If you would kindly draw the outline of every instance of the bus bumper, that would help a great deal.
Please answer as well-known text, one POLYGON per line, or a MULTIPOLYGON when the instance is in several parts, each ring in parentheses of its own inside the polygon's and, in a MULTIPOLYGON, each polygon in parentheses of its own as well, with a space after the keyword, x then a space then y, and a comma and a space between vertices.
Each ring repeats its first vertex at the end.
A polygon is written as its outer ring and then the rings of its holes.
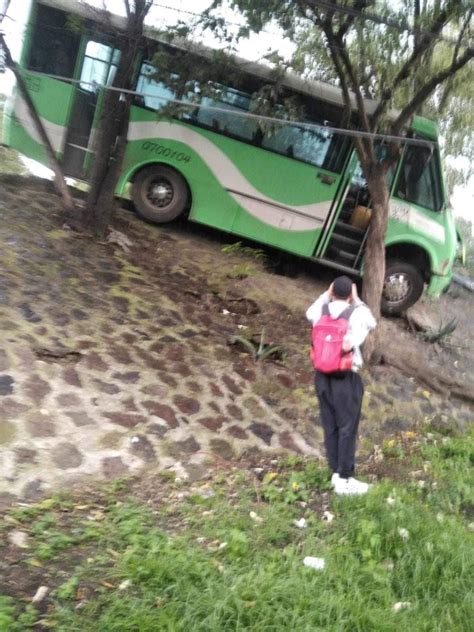
POLYGON ((442 275, 432 274, 430 282, 427 289, 427 294, 435 297, 439 296, 447 289, 451 282, 452 278, 452 269, 448 274, 442 275))

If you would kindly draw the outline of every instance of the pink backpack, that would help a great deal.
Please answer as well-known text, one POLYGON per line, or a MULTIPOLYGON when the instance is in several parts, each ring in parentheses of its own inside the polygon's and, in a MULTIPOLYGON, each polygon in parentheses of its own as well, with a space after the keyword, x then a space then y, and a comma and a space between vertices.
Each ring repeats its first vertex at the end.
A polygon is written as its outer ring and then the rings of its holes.
POLYGON ((353 312, 356 306, 350 305, 335 319, 330 316, 328 304, 325 304, 322 309, 322 316, 313 327, 312 332, 312 339, 311 358, 315 369, 324 373, 332 373, 340 371, 347 371, 352 369, 353 352, 343 352, 343 340, 348 331, 349 319, 353 312))

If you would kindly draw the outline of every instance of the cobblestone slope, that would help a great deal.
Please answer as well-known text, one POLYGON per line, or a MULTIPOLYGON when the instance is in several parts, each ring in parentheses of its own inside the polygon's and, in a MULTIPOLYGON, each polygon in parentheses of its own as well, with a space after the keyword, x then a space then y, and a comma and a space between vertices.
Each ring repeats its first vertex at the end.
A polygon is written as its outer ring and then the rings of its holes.
MULTIPOLYGON (((242 264, 242 254, 224 254, 220 237, 188 227, 156 227, 146 225, 124 210, 120 212, 115 226, 132 240, 128 251, 113 243, 96 243, 63 227, 59 205, 46 184, 33 179, 3 178, 0 184, 0 325, 2 336, 0 351, 0 501, 7 503, 16 498, 35 499, 45 491, 71 485, 85 477, 114 478, 149 466, 175 469, 183 476, 199 477, 209 459, 234 459, 246 451, 283 450, 319 455, 321 433, 316 423, 316 403, 312 391, 312 377, 307 357, 307 332, 302 309, 324 286, 308 276, 295 280, 266 273, 259 261, 244 261, 248 278, 240 282, 235 272, 242 264), (265 325, 276 342, 283 342, 287 354, 282 362, 257 363, 227 343, 231 334, 261 330, 265 325)), ((397 376, 386 390, 386 373, 367 377, 369 394, 363 411, 367 422, 363 435, 367 449, 387 431, 401 431, 441 412, 465 422, 470 416, 469 409, 435 399, 405 377, 397 376)))

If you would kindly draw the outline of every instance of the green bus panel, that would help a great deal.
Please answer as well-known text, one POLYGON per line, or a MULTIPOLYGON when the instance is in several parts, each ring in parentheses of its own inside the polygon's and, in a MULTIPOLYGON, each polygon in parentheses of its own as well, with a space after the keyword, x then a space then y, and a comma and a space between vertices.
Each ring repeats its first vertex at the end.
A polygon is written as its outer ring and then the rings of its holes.
MULTIPOLYGON (((69 111, 74 89, 70 84, 22 70, 22 73, 33 101, 36 107, 57 157, 61 157, 68 123, 69 111)), ((28 113, 26 105, 19 95, 17 90, 14 100, 11 125, 7 126, 9 132, 6 141, 9 145, 23 154, 44 164, 48 163, 46 154, 32 120, 28 113)))
POLYGON ((15 118, 13 118, 10 127, 9 138, 7 139, 8 145, 19 151, 23 155, 37 161, 46 166, 48 166, 49 162, 46 151, 43 144, 34 140, 21 123, 15 118))
POLYGON ((132 110, 129 135, 130 139, 125 158, 123 176, 118 188, 118 194, 123 193, 127 182, 138 168, 153 162, 168 164, 180 171, 190 186, 192 198, 190 219, 234 233, 305 256, 312 256, 324 222, 339 184, 340 176, 221 135, 208 130, 167 119, 158 119, 154 113, 135 106, 132 110), (317 179, 317 175, 329 177, 329 183, 324 183, 317 179))
POLYGON ((311 257, 314 252, 316 244, 322 232, 322 228, 305 231, 290 231, 274 227, 260 221, 244 211, 240 209, 232 228, 232 232, 238 235, 250 238, 262 243, 277 247, 300 256, 311 257))
MULTIPOLYGON (((190 218, 215 227, 230 233, 238 208, 237 204, 222 187, 199 153, 187 144, 176 139, 155 137, 151 134, 142 139, 129 141, 124 159, 122 175, 117 188, 118 195, 123 194, 127 183, 136 171, 144 166, 155 163, 165 164, 171 166, 181 173, 188 183, 191 191, 192 202, 190 218), (200 209, 202 217, 196 219, 195 214, 200 209)), ((143 114, 150 116, 149 121, 153 126, 157 125, 156 113, 144 112, 137 108, 132 108, 131 121, 137 120, 137 109, 140 122, 143 122, 143 114)))
POLYGON ((430 259, 432 274, 446 276, 454 260, 456 248, 456 238, 453 221, 448 212, 444 211, 438 212, 431 211, 415 204, 392 198, 390 202, 389 219, 386 240, 386 246, 398 243, 408 243, 420 246, 426 251, 430 259))
POLYGON ((207 138, 225 154, 230 157, 237 168, 248 181, 262 194, 277 200, 280 205, 306 205, 321 200, 333 200, 337 185, 325 185, 316 179, 317 173, 336 175, 315 166, 280 155, 271 151, 262 149, 201 128, 190 127, 207 138))

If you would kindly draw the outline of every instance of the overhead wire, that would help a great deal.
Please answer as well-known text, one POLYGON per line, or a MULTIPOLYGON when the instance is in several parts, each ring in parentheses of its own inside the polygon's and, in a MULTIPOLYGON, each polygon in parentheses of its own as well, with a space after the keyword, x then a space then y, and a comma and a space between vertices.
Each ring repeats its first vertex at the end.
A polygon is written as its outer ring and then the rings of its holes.
MULTIPOLYGON (((439 33, 436 33, 415 27, 411 27, 408 25, 404 25, 389 18, 384 18, 372 13, 367 13, 352 7, 335 5, 325 0, 313 0, 313 3, 325 9, 361 18, 366 21, 370 21, 390 27, 401 32, 407 32, 411 34, 416 34, 444 41, 453 45, 457 45, 458 41, 446 37, 439 33)), ((201 17, 203 14, 167 5, 157 2, 153 2, 152 6, 154 6, 196 17, 201 17)), ((19 22, 7 14, 0 14, 0 24, 2 19, 8 19, 14 22, 19 22)), ((246 24, 225 20, 225 24, 242 27, 246 24)), ((262 29, 262 32, 272 35, 281 35, 281 32, 273 31, 262 29)), ((66 27, 50 27, 60 30, 66 27)))
POLYGON ((359 17, 366 21, 371 21, 378 24, 387 26, 401 32, 407 32, 413 35, 421 35, 433 39, 437 39, 444 41, 453 45, 457 45, 457 41, 442 35, 441 33, 437 33, 414 27, 400 23, 390 18, 385 18, 372 13, 368 13, 355 8, 347 6, 335 5, 327 0, 312 0, 313 4, 327 10, 331 10, 337 13, 343 13, 355 17, 359 17))
MULTIPOLYGON (((325 9, 358 17, 364 20, 383 24, 400 32, 407 32, 411 34, 419 34, 434 39, 438 39, 454 46, 459 45, 458 41, 446 37, 439 33, 435 33, 414 27, 405 26, 390 19, 383 18, 371 13, 369 14, 351 7, 336 6, 325 0, 313 0, 313 3, 320 6, 325 9)), ((154 6, 196 17, 201 17, 202 14, 192 11, 166 5, 155 1, 152 6, 154 6)), ((283 32, 271 31, 262 28, 261 32, 274 36, 281 36, 285 37, 283 32)), ((53 29, 57 31, 70 31, 67 27, 48 25, 48 29, 53 29)), ((242 27, 246 24, 225 20, 225 23, 234 26, 242 27)), ((19 21, 5 14, 3 17, 17 23, 19 21)), ((31 24, 27 24, 26 29, 34 28, 31 24)), ((336 45, 336 48, 342 49, 336 45)))
MULTIPOLYGON (((281 125, 289 124, 310 129, 322 129, 335 133, 356 137, 370 137, 378 139, 415 144, 433 145, 432 141, 424 141, 420 139, 412 139, 402 136, 393 136, 334 127, 299 121, 291 121, 245 112, 231 111, 237 116, 252 118, 281 125)), ((368 14, 350 7, 336 7, 325 0, 313 0, 314 4, 330 9, 359 17, 365 20, 375 21, 402 31, 413 32, 409 27, 404 27, 391 21, 387 21, 372 14, 368 14)), ((198 107, 212 111, 229 113, 228 109, 215 106, 202 105, 179 100, 166 98, 151 94, 125 90, 108 86, 100 86, 98 87, 141 96, 146 96, 160 99, 179 106, 194 108, 198 107)), ((163 4, 155 1, 152 6, 158 7, 197 17, 202 17, 199 13, 163 4)), ((35 73, 37 74, 64 81, 86 84, 87 82, 45 73, 35 73)), ((440 35, 416 29, 417 33, 433 36, 442 39, 440 35)), ((245 25, 227 20, 225 23, 241 27, 245 25)), ((50 27, 57 30, 68 31, 66 27, 50 27)), ((9 16, 5 16, 14 22, 19 22, 9 16)), ((278 33, 265 31, 273 36, 278 33)), ((30 23, 26 28, 34 28, 30 23)), ((98 85, 90 83, 88 85, 98 85)))
MULTIPOLYGON (((378 24, 387 26, 401 32, 407 32, 413 35, 422 35, 434 39, 438 39, 444 41, 453 45, 457 45, 457 41, 437 33, 419 28, 405 25, 390 18, 386 18, 373 13, 368 13, 352 7, 346 6, 336 5, 326 0, 312 0, 313 4, 321 6, 320 8, 361 18, 366 21, 370 21, 378 24)), ((169 6, 155 1, 153 5, 180 13, 191 15, 195 17, 201 17, 201 14, 191 11, 169 6)), ((245 26, 245 24, 225 20, 227 24, 238 26, 245 26)), ((281 33, 261 30, 273 35, 281 35, 281 33)))
POLYGON ((36 75, 70 83, 92 86, 96 89, 103 89, 136 96, 153 98, 168 103, 191 109, 202 109, 214 112, 229 114, 239 117, 285 126, 286 125, 311 130, 318 130, 350 137, 368 138, 421 146, 432 148, 437 143, 428 140, 403 136, 398 136, 359 130, 353 130, 303 121, 298 121, 267 116, 248 112, 232 110, 225 108, 165 97, 150 93, 114 87, 62 76, 33 71, 29 71, 36 75))
MULTIPOLYGON (((163 3, 154 2, 152 6, 154 6, 175 12, 181 13, 195 17, 201 18, 203 14, 199 14, 199 13, 162 4, 163 3)), ((225 19, 225 25, 237 26, 241 28, 246 26, 245 23, 240 23, 225 19)), ((267 29, 263 29, 259 31, 273 36, 281 36, 283 32, 272 31, 267 29)))

